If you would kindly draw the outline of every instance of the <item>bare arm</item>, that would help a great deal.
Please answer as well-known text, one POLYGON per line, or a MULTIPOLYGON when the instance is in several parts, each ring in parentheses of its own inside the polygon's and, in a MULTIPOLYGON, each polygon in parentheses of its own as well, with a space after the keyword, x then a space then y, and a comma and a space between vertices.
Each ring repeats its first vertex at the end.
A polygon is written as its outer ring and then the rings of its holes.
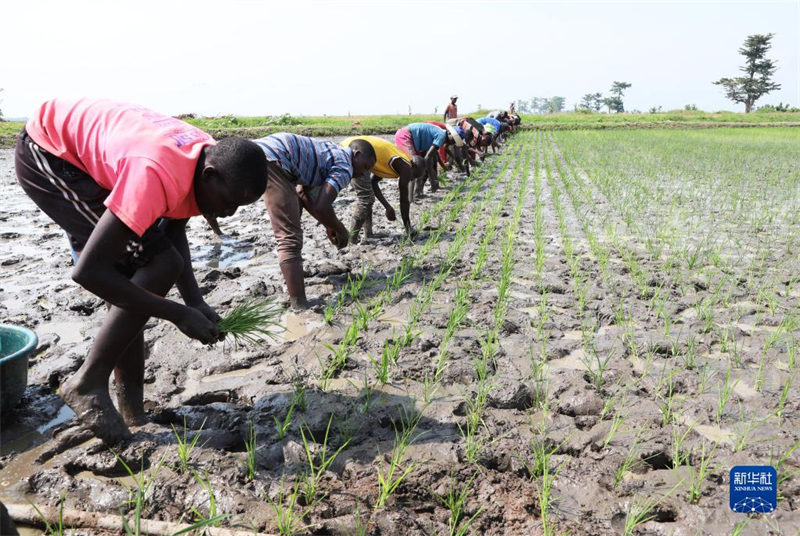
POLYGON ((337 217, 333 209, 333 201, 337 198, 338 194, 334 187, 326 182, 322 187, 319 195, 316 200, 311 200, 304 190, 299 193, 300 199, 307 211, 320 223, 325 227, 329 238, 337 247, 341 248, 347 245, 350 236, 342 223, 337 217))
POLYGON ((213 342, 218 337, 218 327, 206 317, 201 312, 161 297, 134 284, 115 267, 115 262, 122 257, 130 240, 137 240, 138 236, 108 209, 100 219, 89 239, 72 274, 73 280, 94 294, 114 305, 139 315, 165 319, 175 324, 187 335, 208 343, 213 342))
POLYGON ((393 207, 391 206, 385 198, 379 186, 380 178, 373 174, 372 176, 371 183, 372 189, 375 196, 384 207, 387 213, 387 217, 390 221, 394 221, 396 218, 393 207))
POLYGON ((218 314, 207 304, 200 293, 193 269, 191 259, 188 242, 185 230, 188 220, 171 220, 168 224, 166 230, 167 235, 183 259, 183 270, 176 283, 178 289, 186 305, 200 310, 206 317, 215 322, 219 322, 220 318, 218 314))

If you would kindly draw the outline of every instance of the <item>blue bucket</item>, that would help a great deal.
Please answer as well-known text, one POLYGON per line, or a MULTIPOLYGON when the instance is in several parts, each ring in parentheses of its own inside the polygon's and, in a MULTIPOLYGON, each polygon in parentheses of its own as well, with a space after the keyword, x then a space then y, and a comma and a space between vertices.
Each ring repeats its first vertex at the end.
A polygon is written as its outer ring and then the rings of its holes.
POLYGON ((28 329, 16 326, 0 324, 0 415, 4 418, 16 407, 24 394, 27 384, 28 362, 28 356, 35 348, 38 342, 38 338, 34 332, 28 329))

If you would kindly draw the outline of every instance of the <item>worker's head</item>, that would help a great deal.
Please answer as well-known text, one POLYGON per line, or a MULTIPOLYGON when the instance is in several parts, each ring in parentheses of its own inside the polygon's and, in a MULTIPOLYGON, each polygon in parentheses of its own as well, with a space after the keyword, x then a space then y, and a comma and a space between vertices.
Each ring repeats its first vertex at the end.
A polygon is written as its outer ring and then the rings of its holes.
POLYGON ((456 94, 452 94, 450 98, 452 104, 456 104, 457 100, 458 100, 458 96, 456 94))
POLYGON ((358 139, 352 141, 349 146, 353 153, 352 161, 353 169, 353 176, 357 177, 361 176, 373 168, 376 163, 376 154, 372 145, 365 140, 358 139))
POLYGON ((266 161, 263 151, 253 142, 240 138, 224 138, 215 145, 205 147, 196 167, 194 186, 195 198, 199 209, 202 213, 215 218, 232 216, 238 207, 252 203, 264 193, 266 186, 266 161))

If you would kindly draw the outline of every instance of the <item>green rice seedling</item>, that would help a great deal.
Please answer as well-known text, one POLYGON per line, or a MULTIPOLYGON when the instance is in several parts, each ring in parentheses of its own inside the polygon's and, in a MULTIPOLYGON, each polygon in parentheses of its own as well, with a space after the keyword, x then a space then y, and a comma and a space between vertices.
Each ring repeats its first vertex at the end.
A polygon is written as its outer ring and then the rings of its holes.
POLYGON ((207 516, 194 507, 191 508, 194 518, 194 524, 195 530, 208 526, 218 526, 226 519, 233 517, 229 514, 220 514, 217 509, 216 496, 212 488, 210 480, 207 472, 202 476, 196 471, 192 469, 192 473, 195 479, 200 485, 209 494, 207 516))
POLYGON ((778 401, 777 408, 774 414, 777 417, 779 425, 782 423, 782 418, 784 414, 785 405, 788 399, 789 392, 791 387, 792 377, 788 375, 781 390, 781 394, 778 401))
POLYGON ((714 368, 707 366, 702 366, 698 371, 698 375, 700 379, 699 390, 699 394, 701 395, 707 392, 708 387, 708 383, 714 376, 718 372, 714 368))
POLYGON ((604 440, 603 448, 606 449, 610 443, 616 435, 620 427, 624 421, 624 415, 622 415, 621 411, 616 411, 611 421, 611 425, 607 434, 604 440))
POLYGON ((731 532, 731 536, 740 536, 751 520, 750 518, 745 518, 734 525, 731 532))
POLYGON ((688 466, 690 473, 690 479, 688 484, 689 488, 689 503, 696 504, 699 500, 702 493, 702 485, 709 475, 715 469, 711 465, 712 459, 717 447, 716 443, 709 452, 707 442, 703 441, 697 467, 690 465, 688 466))
POLYGON ((785 498, 781 495, 781 491, 783 483, 789 480, 799 473, 800 475, 800 469, 796 469, 793 471, 788 471, 785 467, 786 463, 794 452, 800 445, 800 440, 798 440, 784 453, 776 459, 774 455, 770 452, 770 464, 776 469, 777 477, 778 500, 785 498))
POLYGON ((708 333, 714 328, 714 312, 711 304, 708 298, 703 298, 696 307, 697 317, 703 324, 701 331, 704 333, 708 333))
POLYGON ((292 381, 294 389, 292 397, 291 405, 301 412, 305 412, 307 408, 307 401, 306 388, 301 377, 299 376, 292 381))
POLYGON ((609 352, 603 358, 597 353, 592 345, 589 352, 585 352, 581 359, 587 369, 587 375, 591 383, 599 393, 602 390, 605 384, 606 379, 605 375, 611 360, 615 355, 613 350, 609 352))
POLYGON ((554 454, 562 447, 566 440, 557 445, 552 445, 546 440, 547 428, 544 420, 539 423, 537 429, 533 432, 537 435, 529 442, 532 457, 521 459, 531 479, 542 477, 550 471, 551 460, 554 454))
POLYGON ((733 440, 734 446, 734 452, 739 452, 745 449, 749 443, 752 432, 762 424, 766 419, 759 420, 754 418, 748 418, 742 405, 739 401, 739 418, 737 425, 734 429, 734 436, 733 440))
POLYGON ((766 358, 766 354, 762 351, 759 362, 759 364, 756 375, 754 379, 754 385, 753 387, 755 391, 760 391, 763 383, 763 377, 764 369, 766 358))
POLYGON ((787 343, 787 349, 786 353, 787 357, 787 366, 790 371, 794 370, 797 366, 798 347, 799 347, 796 339, 793 336, 787 343))
POLYGON ((449 511, 448 524, 448 534, 451 536, 465 536, 468 532, 472 524, 477 517, 483 511, 484 507, 482 506, 470 517, 466 517, 465 504, 471 492, 471 486, 477 474, 476 472, 469 480, 463 483, 459 482, 455 475, 451 474, 449 483, 446 494, 441 495, 433 493, 434 495, 445 508, 449 511))
POLYGON ((277 417, 273 416, 275 427, 279 439, 283 439, 287 434, 287 432, 293 421, 292 421, 296 403, 294 396, 286 414, 282 420, 278 419, 277 417))
POLYGON ((540 505, 540 518, 542 522, 542 528, 544 536, 551 536, 555 534, 555 528, 550 516, 550 512, 555 499, 553 496, 553 487, 555 479, 562 468, 565 462, 563 462, 557 466, 555 470, 551 470, 547 464, 545 467, 537 490, 537 494, 540 505))
POLYGON ((420 437, 420 434, 414 435, 422 414, 413 409, 404 409, 399 428, 395 423, 395 443, 390 460, 386 468, 382 463, 378 468, 379 494, 374 508, 382 508, 405 478, 416 468, 416 464, 410 463, 403 470, 400 466, 403 461, 407 450, 410 444, 420 437))
POLYGON ((716 420, 718 425, 721 424, 721 419, 728 401, 733 391, 735 385, 738 380, 733 382, 731 380, 731 367, 729 364, 724 383, 718 383, 718 399, 716 415, 716 420))
MULTIPOLYGON (((659 401, 659 409, 662 415, 662 425, 666 426, 674 420, 675 408, 675 403, 674 376, 676 372, 673 368, 669 373, 663 385, 667 385, 666 386, 666 395, 662 395, 659 391, 657 397, 659 401)), ((662 386, 661 384, 656 388, 660 390, 662 386)))
POLYGON ((684 445, 688 436, 694 428, 696 423, 693 423, 686 428, 685 432, 681 433, 680 425, 673 421, 672 428, 672 465, 673 469, 677 469, 680 466, 688 463, 690 453, 685 450, 684 445))
POLYGON ((660 497, 648 499, 640 500, 635 499, 629 503, 626 513, 625 521, 622 536, 634 536, 636 529, 641 525, 655 518, 652 512, 659 503, 674 492, 682 482, 675 485, 668 493, 660 497))
POLYGON ((694 370, 697 366, 697 341, 694 335, 690 335, 687 340, 687 346, 686 351, 680 354, 685 370, 694 370))
POLYGON ((335 315, 337 311, 337 301, 334 297, 334 299, 327 302, 324 309, 324 318, 325 322, 329 325, 331 324, 335 315))
POLYGON ((178 471, 181 473, 185 473, 189 466, 189 460, 193 451, 196 446, 203 428, 206 421, 204 418, 199 429, 190 440, 187 435, 186 417, 184 415, 183 422, 183 430, 180 435, 175 428, 174 424, 171 424, 172 430, 177 442, 177 450, 179 461, 178 471))
POLYGON ((309 505, 304 508, 300 506, 300 483, 296 482, 289 491, 285 486, 284 475, 282 475, 279 490, 275 500, 265 495, 266 500, 269 505, 275 514, 275 524, 281 536, 293 536, 305 531, 309 528, 305 523, 305 517, 313 510, 313 505, 309 505))
POLYGON ((259 301, 249 301, 237 306, 224 317, 219 324, 220 333, 231 339, 235 346, 261 345, 266 339, 275 339, 280 330, 280 325, 277 320, 284 311, 270 299, 259 301))
POLYGON ((123 528, 127 536, 139 536, 142 534, 141 525, 142 514, 147 507, 152 488, 163 464, 165 454, 160 458, 155 467, 146 476, 144 472, 144 458, 142 458, 140 471, 136 474, 125 461, 116 452, 112 451, 116 459, 124 468, 134 483, 133 485, 123 484, 126 488, 129 494, 129 499, 121 504, 132 507, 133 515, 132 526, 127 516, 122 515, 123 528))
POLYGON ((301 435, 308 468, 304 482, 303 496, 307 505, 312 505, 316 504, 318 498, 319 486, 325 473, 336 458, 341 452, 349 444, 349 440, 345 441, 338 449, 331 453, 328 449, 329 433, 333 418, 332 414, 328 422, 321 447, 316 455, 312 451, 308 438, 313 436, 310 429, 306 426, 308 437, 301 426, 301 435))
MULTIPOLYGON (((52 523, 50 523, 47 517, 35 504, 28 500, 27 502, 32 506, 41 520, 45 527, 44 534, 46 536, 66 536, 66 527, 64 526, 63 513, 65 498, 65 492, 62 491, 59 498, 58 507, 58 515, 57 520, 52 523)), ((74 534, 74 528, 71 533, 74 534)))
POLYGON ((633 442, 628 450, 624 459, 615 472, 613 487, 616 488, 622 481, 626 473, 629 472, 639 457, 640 453, 639 446, 639 437, 638 433, 633 442))
POLYGON ((246 453, 245 464, 246 474, 247 480, 254 480, 257 468, 256 458, 257 446, 257 436, 253 422, 249 420, 247 435, 245 442, 246 453))
POLYGON ((368 374, 366 372, 363 376, 361 393, 362 403, 360 409, 361 413, 365 414, 368 413, 372 402, 375 389, 369 380, 368 374))

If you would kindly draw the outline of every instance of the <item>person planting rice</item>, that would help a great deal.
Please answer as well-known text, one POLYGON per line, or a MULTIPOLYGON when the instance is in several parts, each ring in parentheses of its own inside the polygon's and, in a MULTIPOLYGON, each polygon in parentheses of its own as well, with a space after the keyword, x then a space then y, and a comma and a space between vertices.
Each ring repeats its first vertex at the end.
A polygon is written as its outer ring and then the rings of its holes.
MULTIPOLYGON (((411 197, 421 197, 425 182, 430 178, 431 186, 430 191, 435 192, 439 188, 437 177, 437 165, 445 166, 437 152, 448 143, 448 134, 446 130, 428 123, 413 123, 396 131, 395 136, 395 145, 411 156, 422 156, 425 163, 426 172, 416 181, 415 194, 411 197)), ((452 139, 449 143, 453 143, 452 139)))
POLYGON ((503 127, 502 123, 496 119, 486 116, 488 117, 479 118, 478 122, 483 125, 484 131, 489 133, 491 137, 490 143, 492 148, 493 153, 495 153, 497 149, 497 142, 503 127))
POLYGON ((332 142, 286 133, 278 133, 254 141, 263 151, 267 164, 267 185, 264 199, 277 244, 279 266, 286 284, 291 306, 295 309, 304 309, 309 306, 305 292, 302 253, 303 237, 301 225, 301 216, 303 207, 320 223, 325 226, 328 239, 339 248, 346 247, 350 235, 333 210, 333 202, 341 190, 349 184, 353 176, 360 176, 373 167, 376 161, 375 149, 365 140, 355 140, 347 147, 341 147, 332 142))
POLYGON ((418 156, 411 157, 391 143, 378 137, 370 136, 349 137, 341 142, 341 146, 348 147, 355 141, 365 141, 371 145, 376 155, 375 165, 371 169, 372 174, 371 181, 367 173, 353 176, 352 185, 356 193, 357 199, 353 217, 353 223, 350 231, 351 239, 355 244, 359 239, 359 234, 363 226, 367 238, 372 236, 372 210, 376 196, 385 208, 387 219, 395 222, 397 214, 385 198, 379 187, 380 179, 398 179, 401 216, 406 233, 410 235, 414 234, 409 215, 409 200, 414 180, 420 178, 426 170, 423 159, 418 156))
POLYGON ((73 280, 111 305, 89 354, 77 372, 62 384, 59 394, 83 424, 108 445, 131 436, 128 426, 144 424, 143 387, 145 350, 142 330, 150 317, 167 319, 187 335, 209 345, 219 339, 219 315, 203 300, 194 277, 185 230, 187 218, 202 214, 218 218, 232 215, 239 206, 254 202, 264 192, 266 165, 258 146, 247 140, 232 138, 215 142, 208 134, 190 125, 139 106, 103 100, 54 99, 40 106, 19 136, 14 157, 18 181, 34 203, 67 232, 77 263, 72 273, 73 280), (176 283, 185 305, 163 298, 176 283), (111 402, 108 385, 113 370, 119 413, 111 402))
POLYGON ((465 156, 461 150, 464 146, 464 131, 460 127, 451 125, 436 121, 427 121, 426 123, 436 126, 447 131, 447 142, 438 151, 439 158, 445 170, 451 169, 450 161, 455 162, 460 171, 465 172, 469 175, 469 167, 464 165, 465 156))

